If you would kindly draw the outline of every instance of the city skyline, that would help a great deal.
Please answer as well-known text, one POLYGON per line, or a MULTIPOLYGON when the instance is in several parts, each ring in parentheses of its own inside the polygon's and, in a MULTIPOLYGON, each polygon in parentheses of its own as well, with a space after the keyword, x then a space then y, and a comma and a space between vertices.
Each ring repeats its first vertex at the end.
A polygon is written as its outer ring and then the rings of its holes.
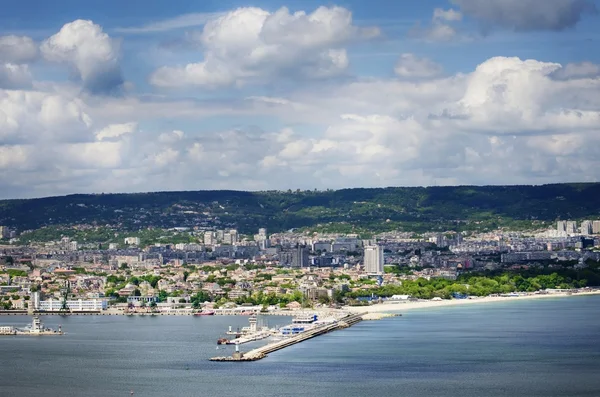
POLYGON ((30 0, 8 5, 0 22, 0 198, 36 197, 80 193, 215 189, 258 190, 389 186, 523 184, 597 181, 599 168, 600 56, 593 48, 598 34, 598 1, 572 0, 537 1, 489 0, 434 0, 417 4, 364 3, 354 0, 336 3, 311 1, 191 3, 187 1, 104 3, 61 2, 54 4, 30 0))

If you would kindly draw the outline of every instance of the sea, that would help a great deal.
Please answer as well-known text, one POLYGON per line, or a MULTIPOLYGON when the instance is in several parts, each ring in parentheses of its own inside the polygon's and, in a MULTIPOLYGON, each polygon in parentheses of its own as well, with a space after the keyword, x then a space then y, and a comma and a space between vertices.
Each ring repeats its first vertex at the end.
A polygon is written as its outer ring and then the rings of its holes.
MULTIPOLYGON (((576 296, 566 298, 510 301, 406 311, 402 316, 375 321, 365 321, 346 329, 333 332, 276 352, 257 362, 229 363, 209 362, 209 357, 232 354, 232 346, 217 348, 216 342, 230 326, 235 328, 247 325, 249 318, 218 316, 188 317, 165 316, 147 317, 121 316, 42 316, 45 326, 56 327, 60 324, 67 335, 42 337, 0 336, 0 396, 37 397, 82 397, 143 396, 244 396, 322 396, 335 397, 372 396, 434 397, 535 396, 600 396, 600 296, 576 296)), ((0 324, 23 326, 31 320, 25 316, 0 316, 0 324)), ((273 316, 265 318, 269 326, 286 325, 290 318, 273 316)), ((242 345, 242 350, 250 349, 256 345, 242 345)))

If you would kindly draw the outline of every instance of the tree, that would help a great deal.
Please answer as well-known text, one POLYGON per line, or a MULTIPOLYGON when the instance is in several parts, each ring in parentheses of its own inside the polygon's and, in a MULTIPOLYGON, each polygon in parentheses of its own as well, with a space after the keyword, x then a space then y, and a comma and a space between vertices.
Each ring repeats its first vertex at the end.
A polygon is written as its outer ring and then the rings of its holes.
POLYGON ((155 302, 154 300, 150 302, 150 307, 153 308, 157 307, 157 305, 156 300, 155 302))
POLYGON ((140 290, 136 288, 134 291, 133 296, 141 296, 141 292, 140 290))

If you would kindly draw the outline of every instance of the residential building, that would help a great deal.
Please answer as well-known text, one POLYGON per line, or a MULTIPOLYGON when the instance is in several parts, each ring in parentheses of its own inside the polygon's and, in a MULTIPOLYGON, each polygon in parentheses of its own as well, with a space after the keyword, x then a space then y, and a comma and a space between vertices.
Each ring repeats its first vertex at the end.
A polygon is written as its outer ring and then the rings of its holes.
POLYGON ((568 232, 567 231, 567 222, 565 221, 557 221, 557 231, 559 234, 568 232))
POLYGON ((305 246, 297 246, 292 253, 292 261, 291 266, 297 268, 305 268, 309 266, 309 249, 305 246))
POLYGON ((139 245, 140 243, 140 238, 138 237, 127 237, 124 239, 124 243, 127 245, 139 245))
POLYGON ((593 225, 591 221, 587 220, 581 223, 581 228, 580 226, 581 234, 584 235, 589 235, 593 233, 593 225))
POLYGON ((566 226, 566 230, 568 234, 576 234, 577 232, 577 223, 574 221, 567 221, 566 226))
POLYGON ((381 246, 377 245, 370 245, 364 247, 364 267, 367 274, 372 275, 382 275, 384 271, 384 261, 383 250, 381 246))
POLYGON ((235 229, 231 229, 229 232, 230 237, 231 241, 231 244, 235 244, 239 242, 239 235, 237 230, 235 229))
POLYGON ((596 220, 592 222, 593 235, 594 234, 600 234, 600 220, 596 220))
POLYGON ((0 239, 9 238, 10 236, 10 231, 8 227, 6 226, 0 226, 0 239))
POLYGON ((215 233, 211 231, 208 231, 204 233, 204 237, 203 240, 205 245, 212 245, 216 244, 216 238, 215 233))

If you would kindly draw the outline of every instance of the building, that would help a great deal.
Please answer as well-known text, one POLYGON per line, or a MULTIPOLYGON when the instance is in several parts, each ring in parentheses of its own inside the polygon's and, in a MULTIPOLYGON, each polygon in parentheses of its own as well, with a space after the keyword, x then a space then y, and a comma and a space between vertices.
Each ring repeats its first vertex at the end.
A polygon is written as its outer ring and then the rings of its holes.
POLYGON ((581 234, 584 235, 589 235, 593 233, 593 224, 591 221, 587 220, 581 223, 581 228, 580 226, 581 234))
POLYGON ((138 237, 128 237, 124 239, 124 243, 127 245, 139 245, 140 243, 140 238, 138 237))
POLYGON ((566 221, 557 221, 557 231, 559 234, 568 232, 567 231, 567 228, 566 221))
POLYGON ((40 310, 40 292, 36 292, 38 291, 31 293, 31 301, 32 309, 35 310, 40 310))
MULTIPOLYGON (((78 299, 76 300, 67 300, 66 305, 69 310, 74 312, 81 311, 99 311, 106 310, 108 306, 107 300, 103 299, 78 299)), ((39 311, 60 311, 63 305, 63 301, 59 299, 47 299, 39 302, 39 311)))
POLYGON ((235 229, 231 229, 229 232, 230 237, 231 241, 231 244, 235 244, 239 242, 239 235, 237 230, 235 229))
POLYGON ((567 234, 576 234, 577 232, 577 223, 574 221, 567 221, 566 224, 566 228, 567 234))
POLYGON ((212 245, 216 244, 216 238, 215 233, 211 231, 208 231, 204 233, 204 237, 203 240, 205 245, 212 245))
POLYGON ((600 220, 596 220, 592 222, 593 235, 594 234, 600 234, 600 220))
POLYGON ((0 239, 10 238, 10 231, 8 227, 6 226, 0 226, 0 239))
POLYGON ((79 247, 77 241, 70 241, 68 244, 68 249, 71 251, 77 251, 79 247))
POLYGON ((367 274, 372 275, 382 275, 384 271, 384 259, 383 250, 381 246, 377 245, 370 245, 364 247, 364 267, 367 274))
POLYGON ((310 262, 309 261, 309 249, 305 246, 297 246, 292 253, 292 261, 291 265, 295 268, 304 268, 309 267, 310 262))

